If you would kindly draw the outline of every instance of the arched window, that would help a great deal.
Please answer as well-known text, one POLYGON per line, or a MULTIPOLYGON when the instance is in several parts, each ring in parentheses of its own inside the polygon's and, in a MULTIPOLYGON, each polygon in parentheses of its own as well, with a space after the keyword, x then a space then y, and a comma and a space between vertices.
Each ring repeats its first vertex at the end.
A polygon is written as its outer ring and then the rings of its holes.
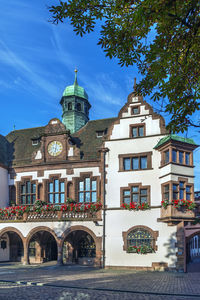
POLYGON ((72 103, 70 101, 68 104, 68 110, 72 110, 72 103))
POLYGON ((82 110, 81 103, 77 103, 77 110, 80 111, 82 110))
POLYGON ((123 249, 128 252, 131 253, 150 253, 155 252, 156 249, 157 251, 156 240, 158 236, 158 231, 154 231, 149 228, 145 226, 134 226, 127 231, 122 233, 124 242, 124 246, 123 249))
POLYGON ((127 243, 128 247, 132 246, 136 246, 137 247, 146 245, 147 246, 153 247, 153 239, 152 234, 148 231, 141 228, 139 228, 130 232, 127 236, 127 243))

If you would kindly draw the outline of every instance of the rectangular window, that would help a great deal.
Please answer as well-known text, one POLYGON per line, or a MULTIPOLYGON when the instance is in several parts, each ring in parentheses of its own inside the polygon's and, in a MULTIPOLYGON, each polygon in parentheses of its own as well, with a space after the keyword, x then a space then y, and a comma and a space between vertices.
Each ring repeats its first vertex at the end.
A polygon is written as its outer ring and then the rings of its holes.
POLYGON ((179 184, 179 199, 182 199, 180 200, 184 199, 184 182, 181 181, 179 184))
POLYGON ((130 204, 130 190, 124 190, 123 193, 123 199, 124 203, 129 204, 130 204))
POLYGON ((132 187, 132 202, 139 203, 139 187, 135 186, 136 187, 132 187))
POLYGON ((143 203, 148 203, 148 197, 149 197, 148 193, 148 189, 143 187, 140 188, 139 186, 133 186, 129 189, 127 189, 123 190, 123 203, 129 204, 132 203, 142 204, 143 203))
POLYGON ((139 114, 139 107, 138 106, 134 106, 132 109, 132 113, 133 115, 138 114, 139 114))
POLYGON ((180 151, 179 152, 179 163, 182 164, 185 162, 183 160, 184 156, 184 152, 180 151))
POLYGON ((141 170, 150 169, 151 167, 151 152, 150 152, 146 155, 142 155, 142 153, 139 154, 141 155, 135 155, 128 157, 123 157, 123 155, 119 155, 120 163, 119 162, 120 167, 120 171, 126 171, 141 170))
POLYGON ((131 170, 131 159, 129 158, 124 158, 123 160, 123 164, 124 170, 131 170))
POLYGON ((48 202, 52 204, 55 204, 64 203, 65 199, 65 185, 64 181, 58 180, 60 179, 53 179, 53 181, 48 183, 48 202))
POLYGON ((132 130, 132 137, 137 137, 138 135, 138 128, 137 127, 133 127, 132 130))
POLYGON ((33 204, 35 202, 36 198, 36 184, 31 182, 32 181, 27 181, 23 184, 21 184, 20 193, 20 203, 24 205, 29 204, 33 204))
POLYGON ((185 155, 185 163, 186 165, 190 165, 190 153, 186 152, 185 155))
POLYGON ((147 203, 148 202, 147 199, 147 189, 140 189, 140 203, 142 204, 143 203, 147 203))
POLYGON ((187 184, 185 181, 181 181, 178 183, 172 183, 164 185, 163 190, 163 198, 164 202, 166 200, 189 200, 191 201, 193 193, 192 189, 192 185, 187 184), (172 186, 172 190, 171 192, 171 188, 172 186), (171 194, 171 198, 170 196, 171 194))
POLYGON ((138 170, 139 168, 139 158, 138 157, 134 157, 133 159, 132 157, 132 169, 134 170, 138 170))
POLYGON ((138 136, 142 137, 143 135, 144 137, 144 126, 140 126, 138 130, 140 130, 138 132, 138 136))
POLYGON ((177 150, 174 150, 173 148, 172 153, 172 160, 173 162, 177 162, 177 150))
POLYGON ((173 149, 172 150, 168 150, 163 152, 162 155, 163 163, 166 164, 170 162, 173 162, 178 163, 184 165, 191 165, 191 157, 192 153, 187 152, 179 150, 173 149), (172 154, 172 158, 170 158, 170 154, 172 154))
POLYGON ((169 201, 169 184, 168 184, 164 186, 164 201, 169 201))
POLYGON ((81 181, 79 181, 78 186, 78 202, 82 203, 95 202, 97 201, 97 181, 88 177, 89 178, 86 178, 81 181))
POLYGON ((187 186, 186 184, 186 200, 191 200, 191 186, 187 186))
POLYGON ((169 161, 169 150, 168 150, 164 152, 164 159, 165 163, 168 163, 169 161))
POLYGON ((178 198, 178 184, 173 184, 173 200, 177 200, 178 198))
POLYGON ((147 156, 142 157, 140 159, 141 165, 141 169, 147 169, 147 156))
POLYGON ((137 126, 131 126, 131 134, 132 136, 130 137, 134 138, 139 137, 143 137, 145 135, 144 126, 145 125, 139 125, 137 126))

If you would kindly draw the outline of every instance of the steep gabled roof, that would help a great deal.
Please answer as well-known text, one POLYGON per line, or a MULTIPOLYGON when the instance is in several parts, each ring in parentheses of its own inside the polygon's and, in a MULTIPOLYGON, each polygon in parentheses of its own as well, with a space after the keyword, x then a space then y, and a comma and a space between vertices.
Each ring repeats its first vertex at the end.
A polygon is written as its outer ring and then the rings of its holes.
POLYGON ((3 166, 7 166, 7 142, 6 138, 2 135, 0 135, 0 164, 5 165, 3 166))
MULTIPOLYGON (((45 133, 45 125, 44 127, 40 127, 18 130, 13 131, 9 133, 6 137, 8 144, 8 164, 15 166, 21 166, 32 163, 32 157, 33 153, 39 149, 41 145, 40 143, 34 147, 31 140, 39 138, 45 133)), ((105 119, 90 121, 82 128, 71 136, 73 143, 77 145, 80 149, 81 153, 81 160, 87 161, 88 160, 95 160, 100 158, 98 150, 102 143, 102 137, 97 137, 97 131, 105 131, 117 118, 111 118, 109 119, 105 119)))
POLYGON ((23 165, 29 163, 31 163, 31 160, 33 152, 40 148, 40 145, 33 146, 32 143, 32 139, 37 138, 38 138, 43 134, 44 134, 45 127, 37 127, 35 128, 31 128, 27 129, 17 130, 10 132, 6 137, 9 144, 8 149, 8 160, 9 164, 14 163, 13 165, 17 164, 18 165, 23 165))
POLYGON ((99 156, 98 149, 101 147, 102 143, 102 137, 97 137, 97 132, 99 131, 103 131, 107 130, 116 119, 117 118, 110 118, 106 119, 102 119, 89 121, 86 125, 77 132, 72 135, 72 136, 76 142, 80 141, 80 150, 83 154, 83 160, 95 159, 99 158, 99 156))

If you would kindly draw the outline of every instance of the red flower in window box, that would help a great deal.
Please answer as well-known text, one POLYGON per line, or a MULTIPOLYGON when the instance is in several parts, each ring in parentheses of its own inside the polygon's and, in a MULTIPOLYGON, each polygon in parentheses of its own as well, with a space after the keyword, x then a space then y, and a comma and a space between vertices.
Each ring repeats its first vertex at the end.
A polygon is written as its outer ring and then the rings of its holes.
POLYGON ((131 204, 122 203, 121 207, 128 210, 143 210, 150 209, 150 207, 148 203, 144 203, 141 205, 137 203, 133 202, 129 203, 131 204))
POLYGON ((190 200, 180 199, 175 199, 170 203, 169 200, 161 201, 161 206, 165 208, 166 209, 169 204, 171 204, 176 208, 178 209, 180 208, 184 208, 188 210, 194 210, 196 206, 196 204, 190 200))

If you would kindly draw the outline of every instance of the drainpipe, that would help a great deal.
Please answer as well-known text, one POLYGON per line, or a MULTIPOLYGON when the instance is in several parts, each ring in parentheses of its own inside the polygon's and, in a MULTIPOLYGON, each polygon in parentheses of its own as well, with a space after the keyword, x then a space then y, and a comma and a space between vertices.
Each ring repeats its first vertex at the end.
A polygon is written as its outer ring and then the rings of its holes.
POLYGON ((110 150, 107 148, 103 148, 101 149, 103 162, 102 165, 102 186, 103 204, 103 246, 103 255, 102 264, 102 268, 105 268, 105 246, 106 228, 106 191, 105 187, 106 181, 106 176, 105 165, 106 153, 110 150))

